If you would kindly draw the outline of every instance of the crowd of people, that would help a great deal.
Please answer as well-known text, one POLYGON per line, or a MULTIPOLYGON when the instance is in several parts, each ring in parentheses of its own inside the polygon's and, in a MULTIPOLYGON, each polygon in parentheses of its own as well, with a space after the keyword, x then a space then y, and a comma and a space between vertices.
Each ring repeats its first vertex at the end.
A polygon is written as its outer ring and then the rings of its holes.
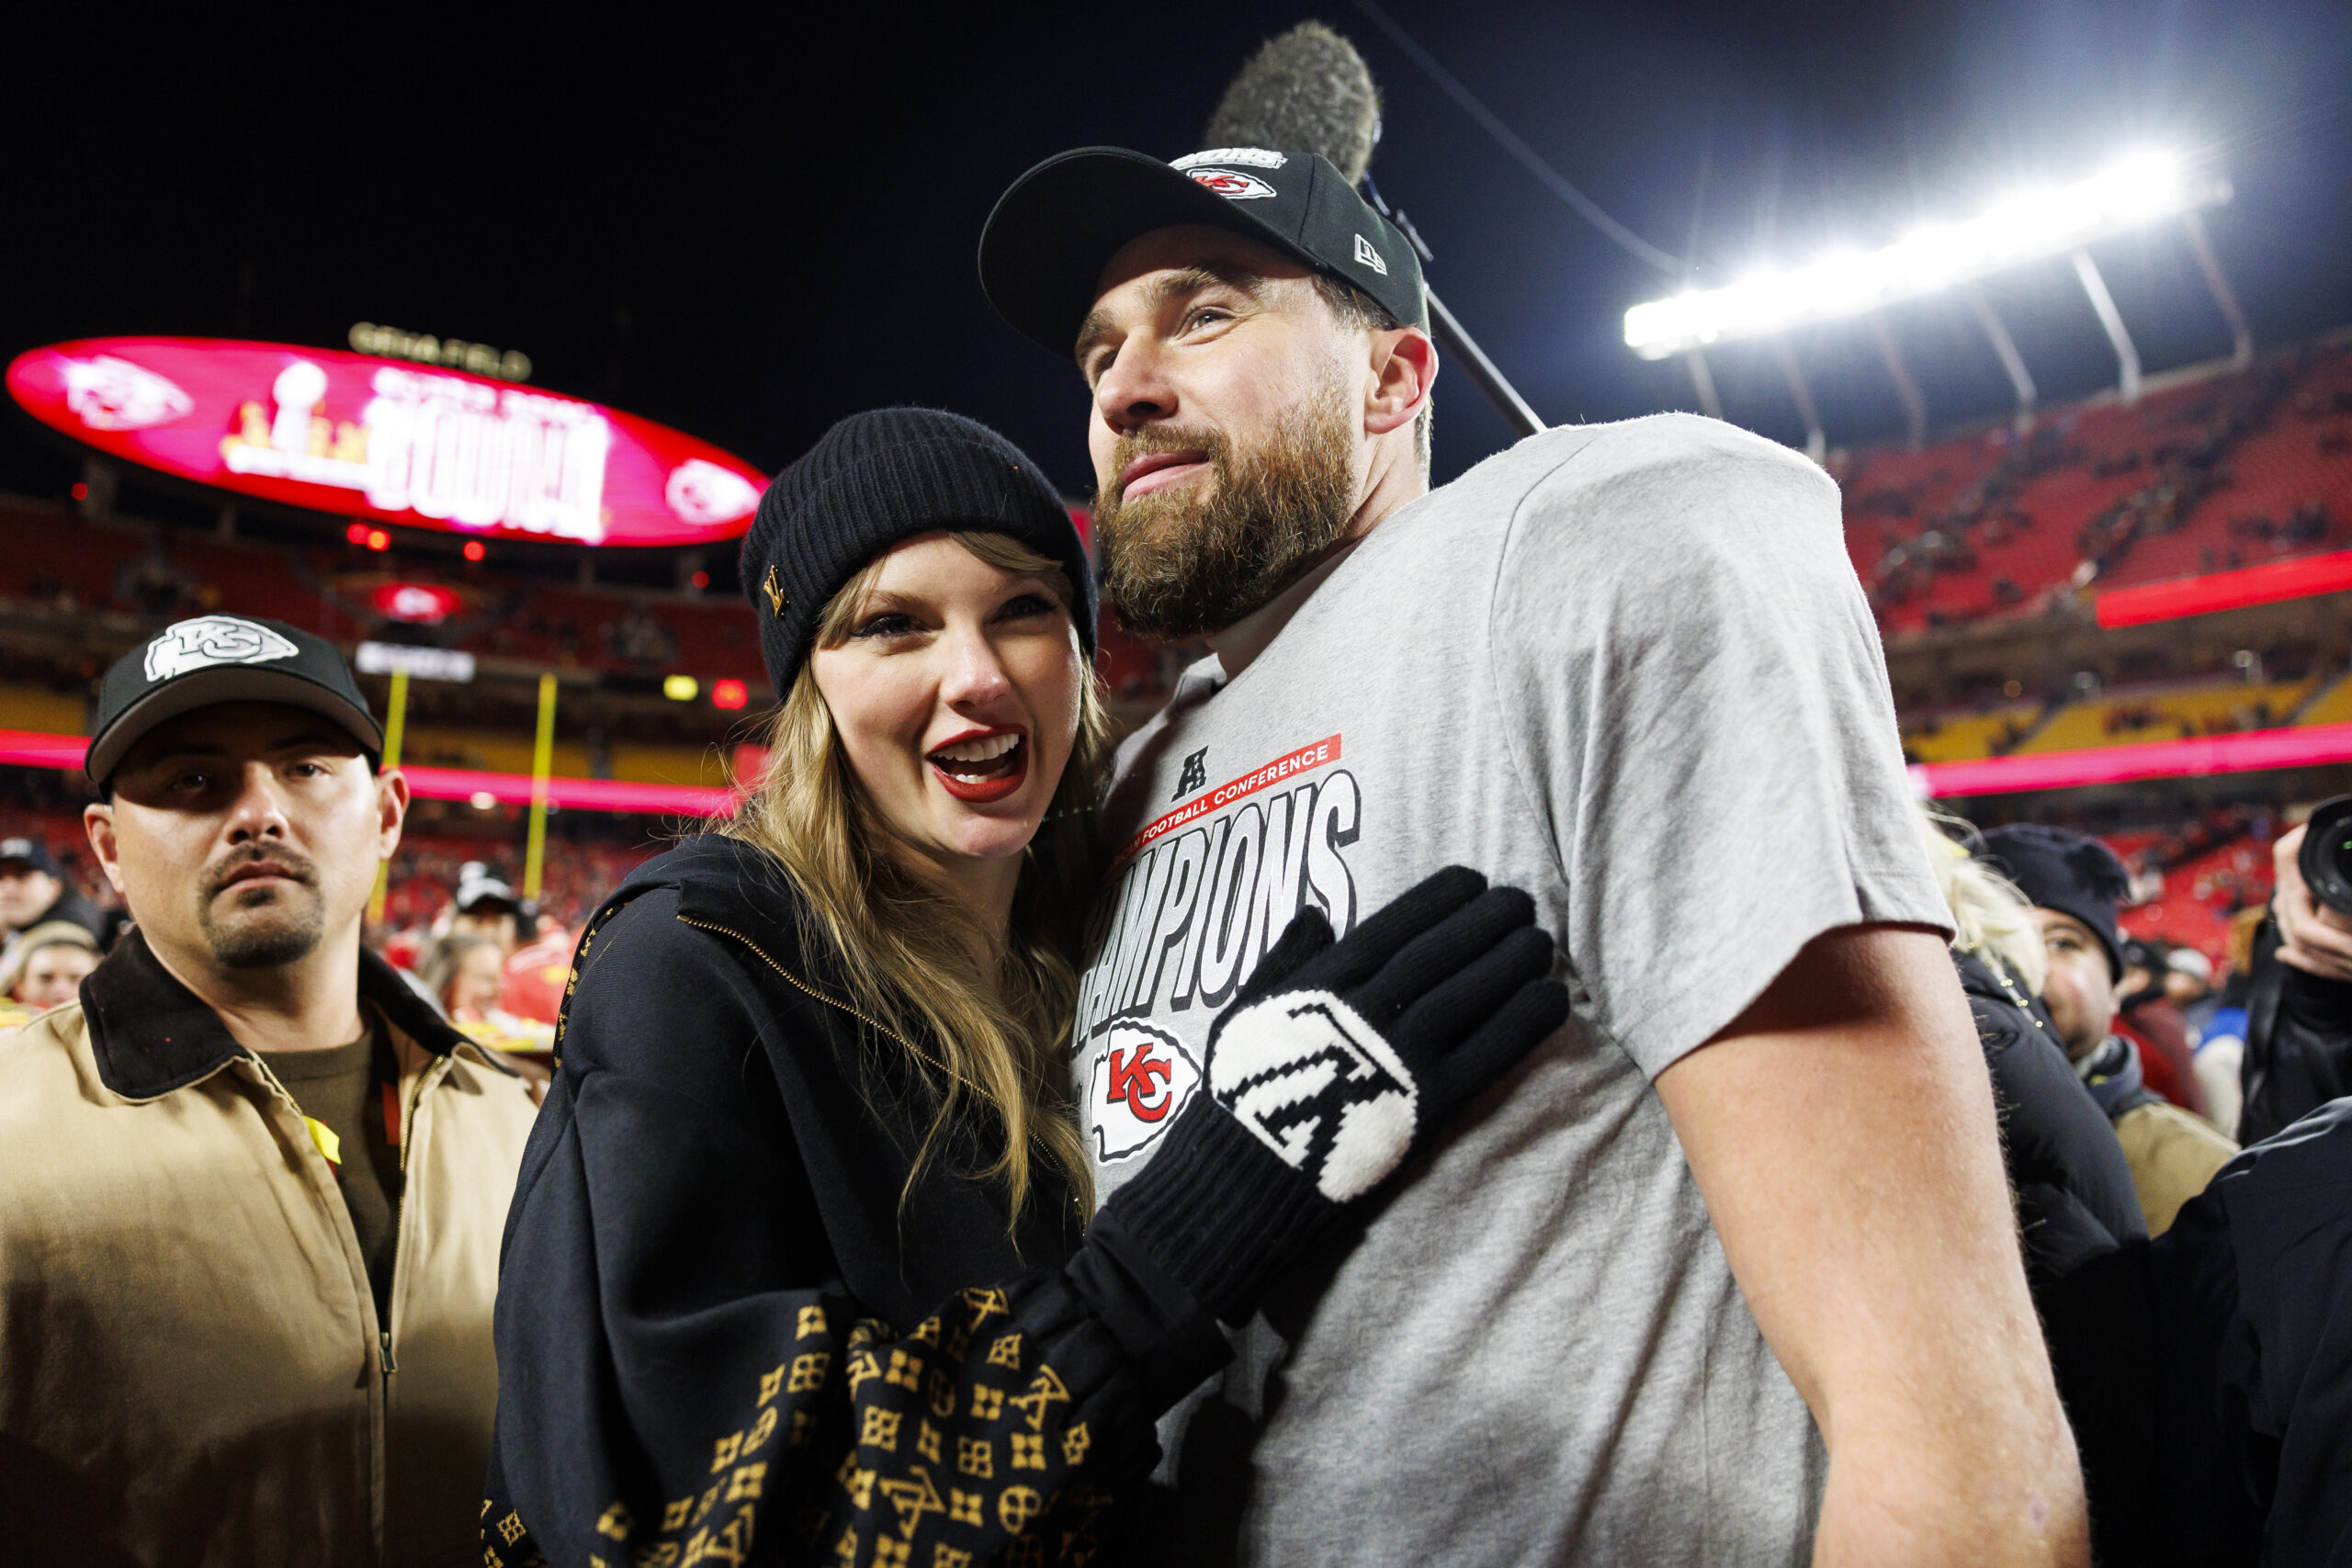
MULTIPOLYGON (((774 691, 763 773, 735 812, 632 871, 576 931, 541 920, 490 865, 466 866, 408 971, 368 944, 365 911, 410 807, 377 717, 334 645, 287 624, 211 614, 171 626, 106 672, 95 709, 84 828, 128 920, 65 1001, 0 1038, 0 1538, 27 1561, 233 1563, 1261 1563, 1871 1561, 1922 1564, 2337 1562, 2352 1532, 2352 917, 2301 874, 2302 829, 2280 839, 2268 919, 2249 951, 2234 1141, 2185 1044, 2207 974, 2122 939, 2130 875, 2105 845, 2049 825, 1958 834, 1913 800, 1869 604, 1844 550, 1835 484, 1799 456, 1683 414, 1540 433, 1445 487, 1429 482, 1433 343, 1414 247, 1325 160, 1300 149, 1228 145, 1170 164, 1101 147, 1048 159, 1010 187, 981 236, 983 287, 1017 331, 1079 367, 1097 483, 1092 554, 1033 460, 984 424, 931 409, 844 418, 765 491, 741 560, 774 691), (1134 632, 1208 643, 1159 713, 1117 747, 1096 670, 1097 588, 1134 632), (534 1009, 554 1020, 542 1060, 489 1043, 534 1009)), ((23 934, 77 922, 34 841, 0 846, 0 895, 23 934)))

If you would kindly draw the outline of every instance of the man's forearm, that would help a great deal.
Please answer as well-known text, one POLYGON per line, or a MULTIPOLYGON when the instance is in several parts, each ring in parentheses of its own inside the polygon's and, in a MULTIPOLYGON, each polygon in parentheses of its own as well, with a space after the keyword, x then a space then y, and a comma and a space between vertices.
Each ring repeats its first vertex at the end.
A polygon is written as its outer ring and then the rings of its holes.
POLYGON ((2084 1493, 2072 1440, 2060 1419, 2057 1432, 2034 1435, 1885 1430, 1869 1438, 1849 1431, 1833 1448, 1813 1556, 1816 1568, 1843 1568, 1864 1564, 1901 1564, 1907 1568, 1982 1568, 1990 1564, 2050 1564, 2078 1568, 2089 1558, 2084 1493))
POLYGON ((1758 1325, 1819 1423, 1832 1461, 1815 1552, 1819 1563, 2078 1564, 2087 1557, 2081 1472, 2026 1285, 1999 1156, 1990 1088, 1964 1001, 1939 937, 1918 931, 1856 927, 1815 940, 1731 1027, 1661 1075, 1657 1085, 1758 1325))

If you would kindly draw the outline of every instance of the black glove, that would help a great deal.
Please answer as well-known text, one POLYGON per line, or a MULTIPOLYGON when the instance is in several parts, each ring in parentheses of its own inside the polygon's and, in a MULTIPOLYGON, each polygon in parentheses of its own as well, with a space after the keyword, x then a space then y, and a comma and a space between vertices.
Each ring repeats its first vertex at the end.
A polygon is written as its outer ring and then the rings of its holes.
POLYGON ((1532 899, 1464 868, 1448 867, 1405 893, 1337 942, 1320 911, 1303 911, 1259 964, 1209 1036, 1204 1084, 1144 1172, 1112 1197, 1090 1241, 1121 1252, 1136 1242, 1201 1303, 1227 1323, 1245 1320, 1277 1269, 1369 1196, 1465 1102, 1503 1076, 1568 1016, 1566 990, 1548 976, 1555 944, 1534 923, 1532 899))

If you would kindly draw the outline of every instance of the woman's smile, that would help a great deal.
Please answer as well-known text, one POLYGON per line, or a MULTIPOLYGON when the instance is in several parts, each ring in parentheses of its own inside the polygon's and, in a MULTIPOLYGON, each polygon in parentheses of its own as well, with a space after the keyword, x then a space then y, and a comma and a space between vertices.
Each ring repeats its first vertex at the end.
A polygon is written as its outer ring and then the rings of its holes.
POLYGON ((1031 749, 1022 729, 1008 728, 972 730, 928 752, 925 760, 944 789, 959 801, 976 805, 998 801, 1017 793, 1027 779, 1031 749))

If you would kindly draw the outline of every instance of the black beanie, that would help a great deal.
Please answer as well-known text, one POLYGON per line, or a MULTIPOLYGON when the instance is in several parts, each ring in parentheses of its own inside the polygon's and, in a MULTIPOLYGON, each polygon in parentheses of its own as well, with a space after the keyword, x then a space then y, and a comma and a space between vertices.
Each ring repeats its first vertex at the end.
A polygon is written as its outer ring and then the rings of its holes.
POLYGON ((2035 905, 2075 918, 2097 935, 2109 957, 2111 979, 2120 979, 2123 965, 2116 910, 2130 894, 2128 872, 2112 851, 2098 840, 2066 829, 2035 824, 2018 824, 1996 829, 1984 835, 1983 855, 2035 905))
POLYGON ((1085 547, 1059 494, 1027 457, 1003 436, 977 422, 944 411, 890 407, 842 419, 769 485, 740 557, 741 581, 760 622, 763 660, 778 701, 786 698, 810 650, 819 617, 834 594, 880 554, 907 538, 935 530, 998 532, 1018 540, 1066 570, 1077 595, 1071 611, 1089 661, 1096 649, 1096 590, 1085 547))

